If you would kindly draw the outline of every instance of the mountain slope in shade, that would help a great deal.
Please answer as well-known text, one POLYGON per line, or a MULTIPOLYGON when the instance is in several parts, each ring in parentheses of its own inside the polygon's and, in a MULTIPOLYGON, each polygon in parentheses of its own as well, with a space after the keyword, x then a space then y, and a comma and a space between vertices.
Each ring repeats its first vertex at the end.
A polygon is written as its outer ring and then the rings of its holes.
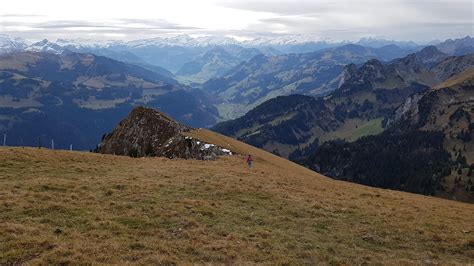
POLYGON ((129 51, 143 60, 146 64, 163 67, 168 70, 174 73, 178 71, 185 63, 190 62, 194 58, 205 52, 208 49, 204 47, 172 46, 162 46, 151 44, 147 44, 132 46, 125 44, 117 44, 115 45, 111 45, 108 49, 116 51, 129 51))
POLYGON ((474 135, 474 124, 472 120, 474 113, 474 68, 471 68, 434 87, 427 91, 410 96, 397 110, 395 115, 389 121, 387 131, 380 135, 363 138, 352 143, 338 141, 328 142, 313 150, 304 152, 310 156, 298 158, 301 163, 334 178, 375 186, 402 190, 438 196, 470 202, 474 202, 474 178, 472 174, 474 167, 474 143, 472 139, 474 135))
POLYGON ((221 47, 214 47, 183 65, 175 74, 180 77, 180 80, 187 80, 191 82, 204 82, 210 79, 224 75, 240 63, 249 59, 256 55, 262 53, 256 49, 245 48, 238 46, 225 46, 221 47))
MULTIPOLYGON (((55 41, 42 40, 34 43, 30 43, 20 38, 15 38, 2 34, 0 38, 0 53, 18 52, 27 50, 31 51, 60 53, 67 50, 75 52, 88 53, 104 56, 120 61, 132 63, 140 62, 142 66, 147 65, 163 67, 173 72, 179 71, 186 63, 190 63, 203 54, 215 48, 238 47, 251 50, 256 49, 267 55, 298 53, 308 53, 341 46, 352 43, 358 45, 376 48, 384 48, 384 56, 393 58, 402 56, 420 49, 424 46, 409 41, 405 42, 372 38, 367 38, 354 42, 347 41, 337 42, 326 40, 318 40, 311 36, 291 35, 263 37, 241 42, 229 37, 215 36, 206 36, 194 37, 183 35, 167 38, 157 38, 131 41, 127 42, 121 41, 107 41, 76 39, 69 40, 65 39, 59 39, 55 41)), ((473 39, 468 36, 462 39, 448 40, 437 44, 440 50, 449 55, 462 55, 474 52, 473 39)), ((205 80, 205 70, 200 80, 205 80)), ((236 57, 236 53, 231 53, 236 57)), ((386 59, 381 57, 378 59, 386 59)))
POLYGON ((156 73, 146 69, 107 58, 90 54, 70 53, 57 54, 49 53, 24 52, 0 56, 0 101, 1 111, 0 128, 2 132, 7 133, 10 145, 27 145, 36 146, 42 141, 42 145, 54 138, 57 147, 67 148, 71 144, 78 149, 91 149, 96 145, 102 133, 107 132, 136 105, 145 105, 162 109, 171 114, 180 121, 195 126, 207 126, 215 123, 217 112, 204 94, 197 90, 190 91, 187 87, 178 84, 176 80, 156 73))
POLYGON ((107 48, 97 47, 85 47, 65 46, 63 52, 69 51, 79 53, 86 53, 106 57, 119 61, 135 65, 149 70, 171 79, 176 79, 173 73, 166 69, 162 67, 156 65, 152 65, 148 63, 136 55, 129 51, 116 50, 107 48))
POLYGON ((370 60, 359 67, 353 64, 346 66, 343 85, 325 98, 317 100, 310 97, 298 96, 288 96, 272 99, 258 106, 239 119, 218 123, 213 129, 226 135, 234 137, 285 157, 289 157, 296 149, 316 145, 332 139, 338 138, 353 141, 363 136, 381 133, 384 129, 384 121, 391 117, 398 106, 402 104, 413 93, 421 92, 449 77, 466 69, 474 67, 474 61, 471 55, 460 57, 450 57, 440 52, 435 47, 428 47, 421 51, 401 59, 397 59, 385 64, 377 60, 370 60))
POLYGON ((237 119, 220 123, 214 126, 212 130, 238 139, 249 144, 253 145, 282 156, 287 157, 301 144, 314 142, 317 137, 324 134, 335 130, 340 127, 344 123, 340 119, 336 118, 331 109, 325 104, 324 100, 302 95, 291 95, 289 96, 280 96, 265 102, 250 111, 245 115, 237 119))
POLYGON ((271 56, 258 55, 245 63, 241 64, 230 71, 228 75, 210 80, 203 84, 202 89, 223 101, 218 106, 221 115, 225 118, 236 118, 261 103, 276 96, 293 94, 320 95, 325 95, 338 88, 343 81, 344 65, 351 63, 361 63, 372 58, 378 58, 382 60, 389 60, 408 54, 407 50, 397 48, 396 46, 384 47, 378 49, 353 45, 347 45, 312 53, 271 56))

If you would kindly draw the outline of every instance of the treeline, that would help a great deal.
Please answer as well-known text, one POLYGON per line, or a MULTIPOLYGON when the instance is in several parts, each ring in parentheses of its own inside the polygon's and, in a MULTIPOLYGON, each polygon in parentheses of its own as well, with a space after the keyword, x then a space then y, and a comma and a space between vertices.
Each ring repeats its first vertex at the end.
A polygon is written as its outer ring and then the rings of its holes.
POLYGON ((450 174, 451 163, 450 154, 443 149, 444 134, 438 132, 414 131, 398 134, 388 131, 379 135, 364 137, 352 143, 340 140, 326 142, 317 148, 311 147, 313 153, 309 157, 307 152, 299 151, 292 156, 294 160, 310 168, 330 177, 376 187, 393 189, 429 195, 433 195, 438 188, 443 177, 450 174))

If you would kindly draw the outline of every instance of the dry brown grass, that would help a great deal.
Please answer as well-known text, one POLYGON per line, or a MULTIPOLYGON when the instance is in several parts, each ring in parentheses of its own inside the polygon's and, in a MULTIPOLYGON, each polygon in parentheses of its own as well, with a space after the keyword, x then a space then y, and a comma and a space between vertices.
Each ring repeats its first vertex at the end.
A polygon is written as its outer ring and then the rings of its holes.
POLYGON ((247 170, 242 156, 223 157, 216 161, 172 160, 161 158, 133 158, 77 152, 42 150, 30 148, 0 148, 0 264, 29 263, 33 264, 68 263, 112 263, 169 264, 176 263, 301 264, 305 263, 346 264, 374 263, 393 264, 419 263, 466 264, 474 262, 474 205, 412 194, 373 188, 331 180, 285 160, 236 141, 204 130, 190 133, 202 139, 232 148, 242 154, 251 153, 257 158, 254 169, 247 170))
POLYGON ((474 76, 474 68, 470 68, 472 69, 465 70, 465 71, 455 75, 447 80, 433 87, 433 89, 440 89, 458 85, 459 84, 473 78, 474 76))

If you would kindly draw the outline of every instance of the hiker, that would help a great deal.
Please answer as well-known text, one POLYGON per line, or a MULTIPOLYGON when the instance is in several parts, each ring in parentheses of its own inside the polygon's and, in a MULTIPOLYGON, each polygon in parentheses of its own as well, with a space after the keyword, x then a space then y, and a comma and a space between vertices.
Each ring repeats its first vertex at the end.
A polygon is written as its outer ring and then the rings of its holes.
POLYGON ((251 167, 252 169, 253 160, 252 156, 249 154, 246 160, 248 165, 249 170, 251 167))

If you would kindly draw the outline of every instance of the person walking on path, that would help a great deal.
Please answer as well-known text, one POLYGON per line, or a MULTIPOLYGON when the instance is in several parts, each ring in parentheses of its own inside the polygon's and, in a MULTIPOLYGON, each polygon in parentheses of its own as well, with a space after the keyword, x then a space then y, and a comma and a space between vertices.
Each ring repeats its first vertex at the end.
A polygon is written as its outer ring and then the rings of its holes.
POLYGON ((246 160, 248 165, 248 168, 251 169, 253 165, 253 159, 251 155, 249 154, 246 160))

